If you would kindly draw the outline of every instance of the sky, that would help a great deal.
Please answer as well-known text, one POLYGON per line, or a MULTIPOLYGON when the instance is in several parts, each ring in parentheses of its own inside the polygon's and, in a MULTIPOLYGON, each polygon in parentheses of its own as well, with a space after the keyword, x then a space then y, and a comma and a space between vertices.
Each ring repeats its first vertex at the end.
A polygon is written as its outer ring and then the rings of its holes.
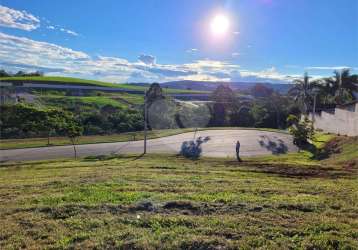
POLYGON ((180 80, 238 81, 282 82, 287 83, 307 72, 313 77, 321 77, 330 76, 335 69, 351 68, 352 73, 358 73, 358 0, 199 0, 152 0, 140 1, 94 0, 90 1, 80 0, 0 0, 0 68, 15 72, 19 70, 30 71, 39 70, 48 75, 79 77, 114 82, 162 82, 180 80), (219 16, 226 20, 213 27, 214 19, 219 16))

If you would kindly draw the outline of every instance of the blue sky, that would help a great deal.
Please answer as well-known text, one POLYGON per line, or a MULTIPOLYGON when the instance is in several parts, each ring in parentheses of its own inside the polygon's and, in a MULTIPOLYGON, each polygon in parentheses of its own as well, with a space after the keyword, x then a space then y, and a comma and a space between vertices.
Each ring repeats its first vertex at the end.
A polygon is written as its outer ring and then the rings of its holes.
POLYGON ((46 1, 40 0, 0 0, 0 67, 9 70, 41 70, 50 75, 64 75, 118 82, 158 82, 187 79, 193 80, 254 81, 289 82, 293 78, 301 75, 306 71, 317 77, 330 75, 335 68, 350 67, 353 73, 358 73, 358 1, 354 0, 329 1, 325 0, 203 0, 199 1, 185 0, 157 0, 135 1, 97 0, 91 1, 77 0, 46 1), (223 36, 215 38, 210 29, 211 20, 217 15, 225 16, 229 21, 229 28, 223 36))

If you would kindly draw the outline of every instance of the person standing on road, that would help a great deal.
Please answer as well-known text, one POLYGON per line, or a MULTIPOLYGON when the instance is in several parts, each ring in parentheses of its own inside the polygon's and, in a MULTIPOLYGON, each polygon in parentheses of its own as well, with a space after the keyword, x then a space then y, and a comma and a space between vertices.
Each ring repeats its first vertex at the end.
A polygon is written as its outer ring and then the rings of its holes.
POLYGON ((237 159, 239 162, 243 162, 242 161, 239 155, 240 151, 240 145, 241 147, 240 142, 241 141, 237 140, 236 147, 236 153, 237 159))

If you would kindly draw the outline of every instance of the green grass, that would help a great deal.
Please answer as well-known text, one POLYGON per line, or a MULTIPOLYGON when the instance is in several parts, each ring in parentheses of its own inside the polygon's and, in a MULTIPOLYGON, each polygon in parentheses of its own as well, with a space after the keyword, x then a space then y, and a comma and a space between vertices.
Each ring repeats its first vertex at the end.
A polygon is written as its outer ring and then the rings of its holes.
POLYGON ((120 99, 116 99, 111 97, 103 96, 64 96, 52 95, 48 95, 46 96, 42 96, 38 98, 40 102, 49 106, 56 106, 71 105, 71 104, 75 105, 79 105, 90 106, 94 105, 97 107, 102 107, 106 105, 110 105, 114 107, 127 107, 128 103, 123 101, 120 99))
POLYGON ((312 144, 316 146, 317 148, 321 148, 324 147, 327 142, 335 137, 333 134, 323 133, 317 133, 313 136, 312 143, 312 144))
POLYGON ((326 147, 334 151, 329 158, 324 161, 326 164, 333 165, 339 165, 337 166, 344 165, 347 169, 351 169, 353 165, 358 165, 358 137, 351 137, 339 136, 341 137, 337 137, 330 141, 329 145, 327 146, 326 147))
MULTIPOLYGON (((137 140, 143 140, 144 136, 143 131, 137 132, 129 132, 120 134, 104 135, 82 136, 79 139, 78 144, 106 143, 113 142, 117 142, 137 140)), ((23 148, 44 147, 48 146, 47 143, 47 138, 27 138, 23 139, 0 139, 0 150, 7 149, 19 149, 23 148)), ((158 130, 148 131, 148 139, 158 138, 182 133, 195 131, 195 128, 185 128, 183 129, 172 129, 158 130)), ((64 137, 51 137, 50 142, 51 146, 72 145, 68 138, 64 137)), ((214 127, 210 128, 201 128, 198 130, 223 129, 252 129, 250 128, 244 128, 222 127, 214 127)), ((253 129, 276 132, 285 132, 280 130, 275 129, 255 128, 251 128, 253 129)))
POLYGON ((123 107, 127 106, 127 103, 124 103, 119 100, 116 100, 110 97, 100 96, 88 96, 84 97, 68 96, 46 95, 48 96, 43 96, 39 98, 40 102, 44 103, 47 105, 51 106, 55 105, 57 106, 60 104, 66 104, 75 103, 78 105, 94 105, 98 107, 101 107, 106 105, 110 105, 114 107, 123 107))
MULTIPOLYGON (((92 80, 68 77, 50 76, 35 76, 33 77, 6 77, 0 78, 0 82, 3 81, 11 81, 28 82, 32 81, 40 83, 45 82, 49 84, 59 84, 57 83, 72 85, 95 86, 107 87, 114 88, 122 88, 130 90, 136 90, 143 91, 147 89, 146 87, 138 86, 130 84, 121 84, 92 80)), ((206 91, 194 91, 190 90, 170 89, 165 89, 165 92, 170 93, 209 93, 206 91)))
POLYGON ((5 164, 0 167, 0 249, 37 248, 66 249, 121 248, 128 249, 320 249, 358 249, 358 196, 357 173, 340 168, 333 169, 327 164, 304 162, 298 164, 289 160, 272 162, 247 159, 241 164, 229 159, 214 159, 206 158, 196 161, 192 161, 173 156, 157 155, 149 155, 144 157, 126 156, 109 157, 102 160, 91 158, 79 160, 46 161, 5 164))
POLYGON ((313 136, 312 143, 317 149, 327 148, 330 151, 338 151, 336 152, 330 152, 327 159, 323 159, 319 161, 314 153, 307 150, 301 150, 297 153, 290 153, 282 155, 274 156, 270 155, 266 156, 251 157, 250 161, 256 162, 279 163, 286 163, 295 164, 300 166, 304 165, 306 166, 310 165, 315 166, 319 164, 327 164, 331 167, 341 168, 343 166, 349 164, 358 166, 358 137, 354 137, 336 136, 332 134, 318 133, 313 136), (335 149, 331 148, 335 146, 335 149), (334 143, 337 141, 339 143, 334 143))
POLYGON ((99 108, 106 105, 110 105, 116 107, 129 107, 127 106, 136 107, 144 103, 144 97, 141 95, 132 94, 124 93, 119 93, 105 94, 101 93, 101 95, 85 96, 67 96, 62 93, 51 93, 41 94, 40 92, 36 92, 37 95, 36 102, 41 105, 52 106, 56 107, 61 106, 62 108, 65 106, 72 106, 76 105, 87 106, 95 106, 99 108))
POLYGON ((128 103, 137 105, 144 104, 144 97, 143 95, 139 95, 124 93, 117 93, 110 95, 111 98, 119 101, 123 100, 128 103))

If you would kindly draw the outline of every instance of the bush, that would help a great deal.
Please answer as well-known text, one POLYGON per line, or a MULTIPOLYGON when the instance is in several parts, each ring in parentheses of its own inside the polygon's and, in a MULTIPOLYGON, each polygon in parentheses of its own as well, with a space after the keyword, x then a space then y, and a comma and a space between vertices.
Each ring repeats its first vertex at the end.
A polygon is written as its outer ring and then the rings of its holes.
POLYGON ((201 146, 204 142, 205 143, 210 140, 210 137, 206 137, 204 138, 200 137, 195 140, 188 141, 184 141, 182 144, 180 154, 185 157, 189 159, 195 160, 199 158, 201 156, 202 150, 201 146))
POLYGON ((312 138, 313 134, 313 127, 311 122, 306 116, 301 122, 298 117, 293 115, 289 115, 287 119, 288 124, 290 125, 289 130, 290 134, 292 134, 294 138, 293 143, 298 146, 300 147, 304 146, 308 144, 308 140, 312 138))

